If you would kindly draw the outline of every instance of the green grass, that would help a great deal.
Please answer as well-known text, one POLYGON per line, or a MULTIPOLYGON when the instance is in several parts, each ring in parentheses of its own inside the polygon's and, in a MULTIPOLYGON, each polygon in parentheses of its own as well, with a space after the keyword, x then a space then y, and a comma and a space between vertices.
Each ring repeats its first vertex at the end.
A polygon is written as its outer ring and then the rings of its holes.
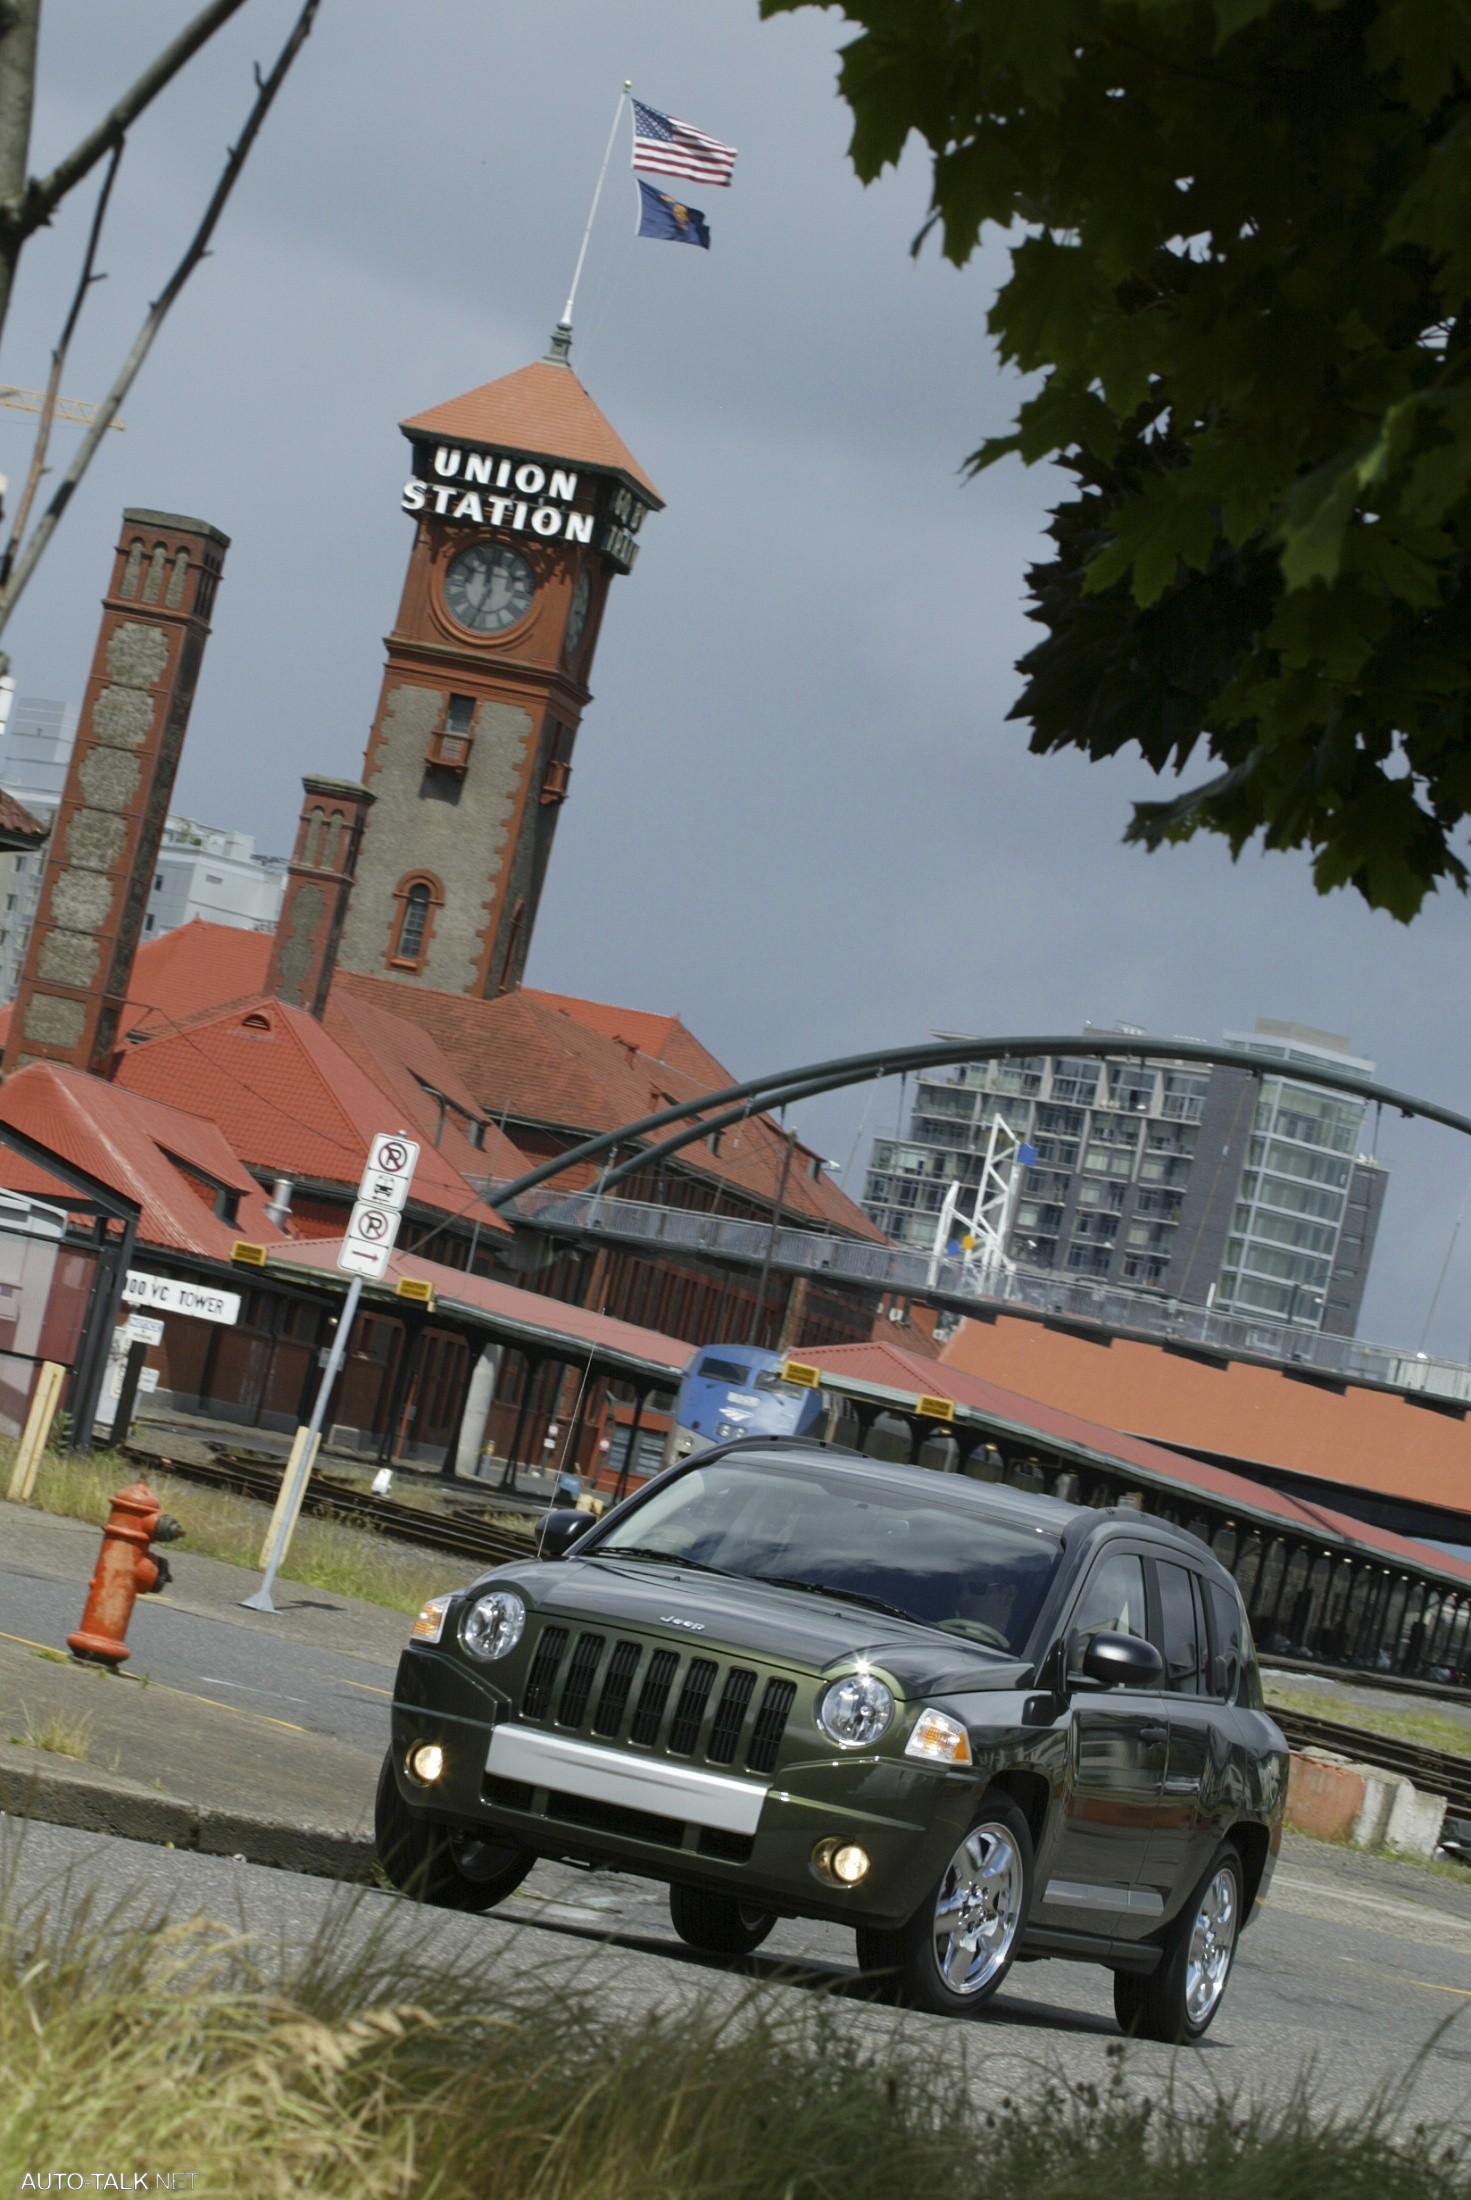
POLYGON ((1330 1697, 1324 1692, 1298 1689, 1273 1683, 1265 1687, 1268 1708, 1276 1707, 1368 1731, 1381 1732, 1403 1741, 1471 1757, 1471 1722, 1415 1705, 1375 1708, 1330 1697))
MULTIPOLYGON (((46 1452, 29 1502, 39 1509, 103 1525, 114 1493, 128 1484, 145 1478, 165 1509, 180 1519, 187 1530, 179 1552, 211 1557, 256 1569, 271 1509, 249 1498, 164 1474, 144 1473, 136 1461, 105 1450, 83 1456, 46 1452)), ((299 1520, 282 1576, 304 1585, 410 1613, 472 1568, 466 1561, 390 1541, 364 1527, 304 1516, 299 1520)), ((11 1446, 0 1446, 0 1490, 8 1477, 11 1446)))
POLYGON ((983 2086, 977 2066, 986 2028, 915 2032, 866 2025, 848 2003, 745 1989, 718 2001, 698 1991, 662 2015, 640 2015, 611 1998, 430 1945, 419 1914, 339 1899, 309 1947, 285 1957, 221 1924, 104 1911, 61 1894, 26 1906, 11 1893, 0 1913, 0 2186, 18 2192, 27 2176, 133 2163, 194 2173, 196 2192, 258 2200, 336 2200, 926 2200, 1202 2200, 1471 2200, 1467 2146, 1406 2122, 1401 2096, 1335 2115, 1315 2109, 1304 2085, 1273 2110, 1165 2079, 1135 2091, 1117 2051, 1103 2086, 1044 2078, 1021 2100, 983 2086))
POLYGON ((23 1732, 9 1735, 11 1743, 85 1761, 90 1755, 94 1732, 94 1722, 90 1715, 71 1716, 59 1712, 48 1714, 36 1719, 26 1705, 21 1704, 23 1732))

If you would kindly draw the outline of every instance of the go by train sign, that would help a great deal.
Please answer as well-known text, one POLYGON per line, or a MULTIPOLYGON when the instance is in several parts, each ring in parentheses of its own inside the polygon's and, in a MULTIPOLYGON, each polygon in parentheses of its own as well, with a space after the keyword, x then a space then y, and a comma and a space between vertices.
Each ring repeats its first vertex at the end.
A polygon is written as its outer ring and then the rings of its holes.
POLYGON ((553 461, 441 442, 414 445, 415 471, 402 489, 402 510, 414 514, 427 514, 455 523, 597 547, 625 572, 631 568, 638 550, 634 538, 649 507, 624 481, 564 466, 553 461))

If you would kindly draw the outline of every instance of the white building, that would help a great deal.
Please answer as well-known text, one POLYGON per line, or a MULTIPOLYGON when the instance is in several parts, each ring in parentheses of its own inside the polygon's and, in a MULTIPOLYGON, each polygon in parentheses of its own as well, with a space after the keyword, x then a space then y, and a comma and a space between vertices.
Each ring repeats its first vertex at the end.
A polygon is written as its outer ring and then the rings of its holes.
MULTIPOLYGON (((143 937, 153 937, 198 916, 217 923, 266 932, 274 930, 284 892, 287 859, 255 854, 253 837, 172 815, 167 819, 143 927, 143 937)), ((43 822, 52 823, 59 807, 79 717, 77 706, 25 696, 15 702, 0 750, 0 785, 43 822)), ((46 850, 30 854, 0 854, 0 1002, 14 999, 37 907, 46 850)))

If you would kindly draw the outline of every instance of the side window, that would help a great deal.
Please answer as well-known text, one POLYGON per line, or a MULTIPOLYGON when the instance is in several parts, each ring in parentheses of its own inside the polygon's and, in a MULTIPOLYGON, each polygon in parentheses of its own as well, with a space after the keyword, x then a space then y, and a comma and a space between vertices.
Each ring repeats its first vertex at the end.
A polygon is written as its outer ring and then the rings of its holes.
POLYGON ((1137 1555, 1120 1553, 1104 1557, 1086 1581, 1072 1620, 1072 1639, 1079 1657, 1088 1637, 1106 1631, 1146 1638, 1147 1624, 1143 1564, 1137 1555))
POLYGON ((1160 1646, 1165 1662, 1166 1685, 1173 1691, 1196 1694, 1202 1691, 1204 1646, 1197 1629, 1197 1607, 1189 1568, 1162 1561, 1155 1561, 1161 1605, 1162 1639, 1160 1646))
POLYGON ((1232 1701, 1237 1700, 1243 1665, 1243 1617, 1238 1598, 1230 1591, 1213 1580, 1205 1584, 1209 1601, 1215 1649, 1212 1664, 1210 1693, 1232 1701))

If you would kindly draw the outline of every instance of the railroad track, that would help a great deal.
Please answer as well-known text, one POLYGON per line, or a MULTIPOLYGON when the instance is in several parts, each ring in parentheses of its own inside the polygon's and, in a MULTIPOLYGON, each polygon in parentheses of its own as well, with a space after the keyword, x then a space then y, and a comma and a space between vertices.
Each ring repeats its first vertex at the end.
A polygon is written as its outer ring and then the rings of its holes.
POLYGON ((1447 1796, 1447 1816, 1471 1821, 1471 1755, 1464 1756, 1401 1740, 1381 1732, 1361 1729, 1335 1721, 1267 1706, 1291 1746, 1330 1749, 1356 1761, 1409 1778, 1417 1787, 1447 1796))
MULTIPOLYGON (((493 1564, 530 1556, 535 1548, 533 1536, 469 1520, 432 1512, 361 1491, 326 1474, 314 1473, 302 1505, 304 1513, 347 1520, 388 1538, 493 1564)), ((211 1462, 182 1460, 129 1444, 121 1449, 140 1465, 207 1486, 226 1489, 273 1504, 280 1487, 281 1468, 225 1452, 211 1462)))

